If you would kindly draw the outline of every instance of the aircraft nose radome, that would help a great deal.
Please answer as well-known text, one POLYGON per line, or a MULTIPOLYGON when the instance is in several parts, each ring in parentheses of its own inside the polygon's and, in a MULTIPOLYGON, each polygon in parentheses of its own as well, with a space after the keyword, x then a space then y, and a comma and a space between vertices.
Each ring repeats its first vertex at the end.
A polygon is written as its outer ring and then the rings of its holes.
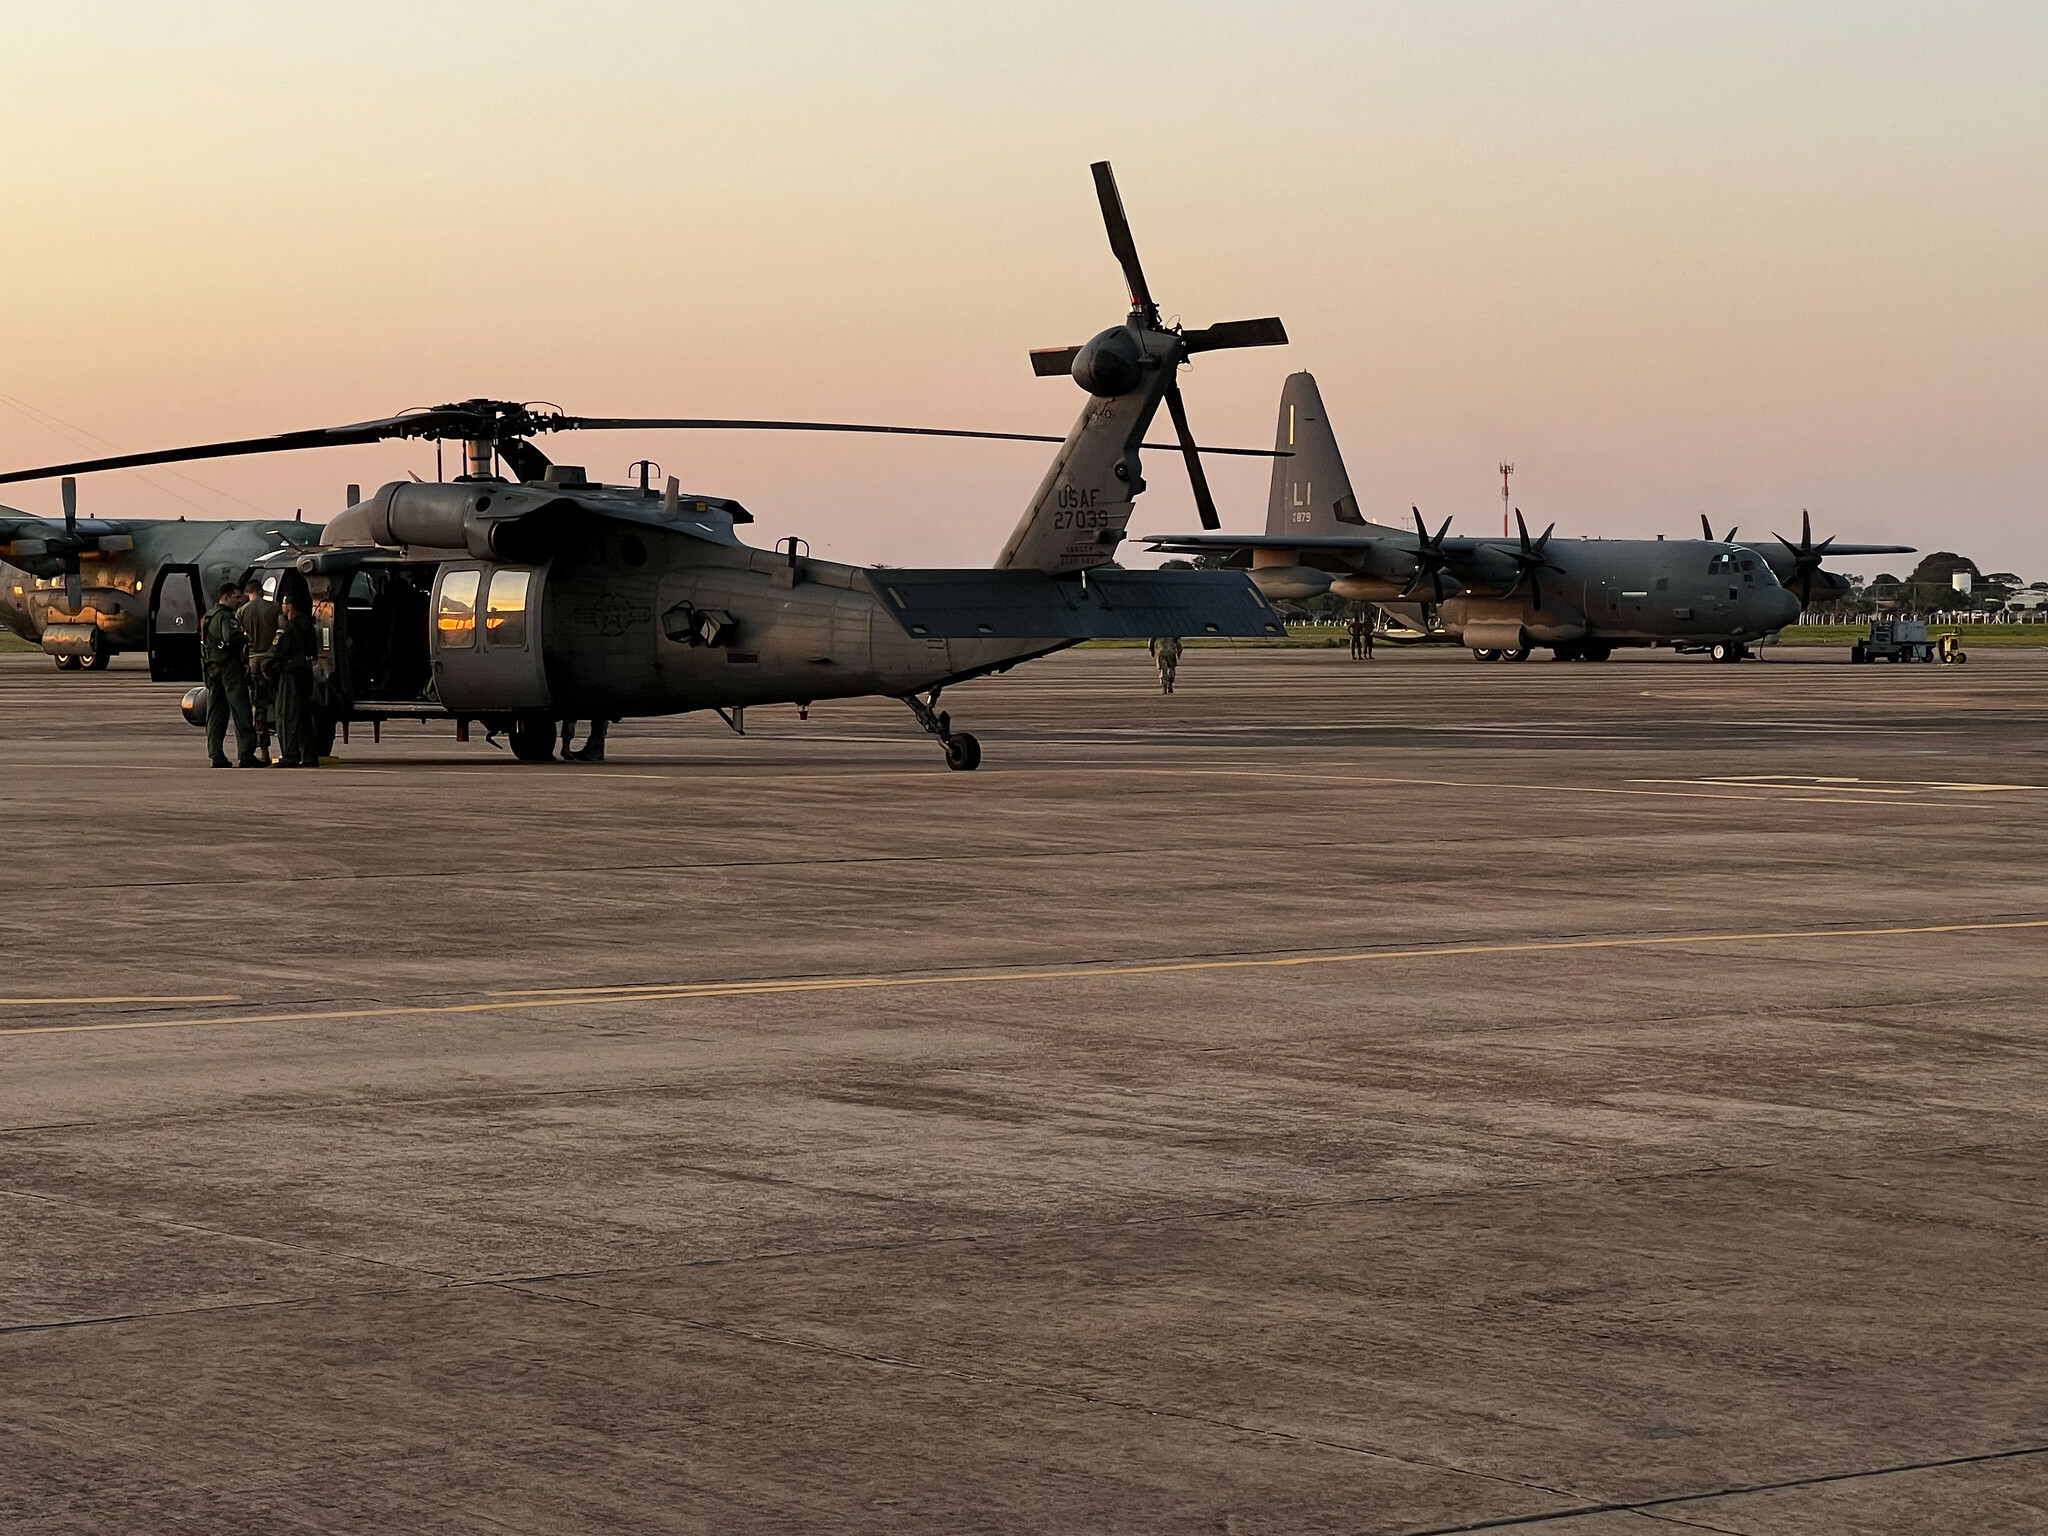
POLYGON ((1782 589, 1769 596, 1773 616, 1769 627, 1777 627, 1795 622, 1802 612, 1802 604, 1797 595, 1782 589))

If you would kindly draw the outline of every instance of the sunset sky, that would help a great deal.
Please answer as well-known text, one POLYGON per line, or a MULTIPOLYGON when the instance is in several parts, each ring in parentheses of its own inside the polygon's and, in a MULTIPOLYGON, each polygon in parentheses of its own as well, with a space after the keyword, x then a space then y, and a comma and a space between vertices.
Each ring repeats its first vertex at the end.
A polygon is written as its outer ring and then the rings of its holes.
MULTIPOLYGON (((1758 536, 1813 510, 1817 532, 1946 548, 2048 580, 2048 6, 2030 3, 1685 3, 1348 3, 727 4, 14 3, 0 53, 5 231, 0 267, 0 465, 340 423, 470 395, 552 400, 575 412, 812 417, 1064 432, 1083 398, 1069 382, 1031 377, 1027 349, 1074 342, 1121 318, 1123 292, 1094 207, 1087 162, 1113 160, 1156 295, 1189 323, 1279 313, 1290 348, 1205 356, 1184 380, 1197 430, 1212 442, 1269 444, 1281 378, 1300 367, 1317 373, 1368 514, 1403 520, 1411 503, 1469 533, 1498 528, 1498 461, 1515 461, 1519 504, 1566 535, 1686 534, 1703 512, 1758 536)), ((676 434, 551 440, 549 454, 616 481, 638 456, 757 511, 761 541, 796 532, 824 556, 902 564, 987 563, 1044 468, 1039 446, 676 434)), ((348 483, 434 473, 432 446, 405 444, 101 476, 82 488, 85 512, 137 516, 333 515, 348 483)), ((1153 455, 1137 530, 1193 524, 1179 466, 1153 455)), ((1214 471, 1227 527, 1262 524, 1266 469, 1238 463, 1214 471)), ((12 505, 54 510, 55 485, 0 490, 12 505)))

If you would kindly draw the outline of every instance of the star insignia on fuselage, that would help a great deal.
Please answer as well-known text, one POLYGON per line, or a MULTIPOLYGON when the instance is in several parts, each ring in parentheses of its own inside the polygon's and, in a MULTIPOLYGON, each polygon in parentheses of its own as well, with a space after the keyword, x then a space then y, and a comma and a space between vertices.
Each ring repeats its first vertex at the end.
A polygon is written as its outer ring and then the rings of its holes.
POLYGON ((648 605, 632 603, 609 590, 588 607, 575 610, 572 616, 577 623, 593 625, 601 636, 614 637, 625 635, 633 628, 651 622, 652 610, 648 605))

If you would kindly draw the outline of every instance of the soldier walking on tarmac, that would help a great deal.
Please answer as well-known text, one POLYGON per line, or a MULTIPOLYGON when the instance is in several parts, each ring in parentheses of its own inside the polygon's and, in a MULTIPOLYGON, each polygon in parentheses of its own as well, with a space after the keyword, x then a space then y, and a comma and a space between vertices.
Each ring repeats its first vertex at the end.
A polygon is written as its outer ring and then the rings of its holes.
POLYGON ((1174 692, 1177 667, 1183 653, 1183 643, 1180 637, 1170 635, 1153 638, 1149 643, 1149 650, 1155 661, 1160 679, 1162 693, 1169 695, 1174 692))
POLYGON ((263 596, 261 579, 252 577, 244 586, 245 599, 239 613, 241 624, 248 638, 248 670, 251 710, 255 731, 257 761, 267 767, 271 762, 270 750, 275 720, 273 683, 264 665, 273 644, 279 621, 279 605, 263 596))
POLYGON ((1354 614, 1349 621, 1352 660, 1372 660, 1374 623, 1371 617, 1354 614))
POLYGON ((202 629, 202 674, 208 690, 207 717, 207 742, 211 766, 219 768, 259 766, 254 754, 255 734, 252 721, 245 660, 247 640, 236 613, 241 601, 241 589, 230 581, 219 588, 216 605, 209 611, 202 629), (231 763, 225 754, 225 736, 232 719, 239 753, 237 763, 231 763))
POLYGON ((281 767, 319 767, 313 713, 313 668, 318 642, 312 618, 305 608, 305 597, 288 591, 281 596, 281 615, 268 660, 275 693, 281 767))

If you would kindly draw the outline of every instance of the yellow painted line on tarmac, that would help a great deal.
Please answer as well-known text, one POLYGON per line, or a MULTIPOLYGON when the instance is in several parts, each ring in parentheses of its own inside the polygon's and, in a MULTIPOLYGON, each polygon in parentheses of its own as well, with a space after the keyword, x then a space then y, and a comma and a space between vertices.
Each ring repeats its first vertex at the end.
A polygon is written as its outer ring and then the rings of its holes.
POLYGON ((1085 981, 1228 971, 1276 970, 1408 960, 1728 944, 1996 932, 2048 929, 2048 918, 2025 920, 1851 929, 1821 929, 1698 934, 1460 946, 1271 958, 1241 958, 1047 970, 1014 970, 917 977, 856 976, 754 981, 658 984, 634 987, 484 994, 488 1001, 441 1005, 399 1005, 259 1015, 120 1021, 0 1029, 0 1037, 222 1026, 309 1023, 407 1017, 433 1017, 644 1002, 843 991, 1085 981))
POLYGON ((0 997, 0 1007, 113 1004, 176 1004, 233 1003, 242 1001, 240 994, 193 994, 195 995, 56 997, 28 997, 16 998, 0 997))
MULTIPOLYGON (((1566 784, 1536 784, 1496 781, 1472 781, 1235 769, 1127 769, 1119 767, 1112 771, 1128 775, 1207 776, 1271 778, 1308 782, 1357 783, 1399 787, 1441 787, 1486 790, 1635 797, 1697 799, 1770 803, 1793 803, 1793 798, 1781 793, 1744 793, 1728 792, 1712 793, 1671 789, 1642 789, 1566 784)), ((1850 805, 1893 803, 1864 801, 1844 796, 1840 798, 1801 797, 1804 803, 1826 803, 1850 805)))

